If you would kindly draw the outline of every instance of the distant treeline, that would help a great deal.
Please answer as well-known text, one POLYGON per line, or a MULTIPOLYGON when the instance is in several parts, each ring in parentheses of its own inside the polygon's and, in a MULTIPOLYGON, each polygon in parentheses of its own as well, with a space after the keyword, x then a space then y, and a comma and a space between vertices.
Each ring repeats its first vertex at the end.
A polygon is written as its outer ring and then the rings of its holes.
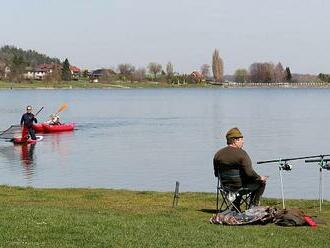
POLYGON ((38 53, 37 51, 31 50, 24 50, 20 48, 13 46, 6 45, 0 48, 0 61, 7 63, 8 65, 12 65, 15 60, 19 60, 27 66, 35 66, 39 64, 48 63, 46 64, 56 63, 58 64, 62 62, 57 58, 52 58, 44 54, 38 53))
MULTIPOLYGON (((109 82, 118 81, 149 81, 166 82, 170 84, 196 84, 204 82, 212 82, 220 85, 226 81, 232 81, 240 83, 256 83, 311 82, 319 79, 330 83, 329 75, 327 74, 314 75, 292 74, 288 65, 284 68, 280 62, 276 64, 269 62, 260 62, 252 63, 248 69, 240 68, 235 71, 234 75, 224 75, 224 62, 216 48, 212 55, 211 64, 202 64, 199 69, 183 74, 175 72, 174 65, 169 61, 163 68, 161 64, 155 62, 151 62, 144 67, 136 67, 129 63, 120 64, 115 68, 102 68, 92 71, 84 70, 75 75, 79 77, 89 78, 92 82, 97 81, 109 82)), ((45 64, 52 65, 52 69, 47 71, 43 79, 52 81, 67 80, 71 79, 70 64, 67 58, 63 63, 57 58, 52 58, 44 54, 39 53, 33 50, 25 50, 12 46, 7 45, 0 48, 0 78, 10 80, 20 81, 28 79, 22 75, 28 71, 28 67, 34 67, 41 64, 45 64)))

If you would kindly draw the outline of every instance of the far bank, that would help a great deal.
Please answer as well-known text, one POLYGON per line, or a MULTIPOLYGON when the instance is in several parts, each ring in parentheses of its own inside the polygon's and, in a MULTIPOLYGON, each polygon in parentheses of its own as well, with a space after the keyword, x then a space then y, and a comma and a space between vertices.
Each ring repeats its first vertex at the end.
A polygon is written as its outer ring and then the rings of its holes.
POLYGON ((0 81, 0 89, 85 89, 118 89, 141 88, 329 88, 330 84, 322 81, 315 81, 300 83, 286 83, 246 83, 226 82, 222 83, 206 82, 191 84, 186 83, 184 84, 172 84, 165 82, 152 82, 148 81, 140 82, 114 81, 116 82, 102 82, 104 83, 98 82, 96 83, 85 80, 81 80, 77 81, 62 81, 58 82, 46 81, 30 81, 16 82, 0 81))

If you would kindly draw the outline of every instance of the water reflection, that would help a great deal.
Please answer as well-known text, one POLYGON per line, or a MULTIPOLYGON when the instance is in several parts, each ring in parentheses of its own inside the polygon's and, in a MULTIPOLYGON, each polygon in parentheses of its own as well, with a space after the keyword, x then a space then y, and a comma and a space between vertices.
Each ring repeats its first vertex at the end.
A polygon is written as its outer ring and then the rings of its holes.
POLYGON ((34 152, 36 144, 22 144, 24 145, 15 146, 15 148, 17 148, 17 146, 20 151, 20 153, 21 163, 25 170, 27 174, 28 175, 32 175, 32 168, 34 164, 34 152))
POLYGON ((20 172, 22 171, 24 175, 24 178, 31 182, 35 170, 34 168, 36 164, 36 160, 34 155, 36 144, 22 144, 18 145, 12 145, 0 147, 0 154, 9 161, 9 164, 15 171, 20 172), (21 167, 23 169, 17 169, 17 167, 21 167))

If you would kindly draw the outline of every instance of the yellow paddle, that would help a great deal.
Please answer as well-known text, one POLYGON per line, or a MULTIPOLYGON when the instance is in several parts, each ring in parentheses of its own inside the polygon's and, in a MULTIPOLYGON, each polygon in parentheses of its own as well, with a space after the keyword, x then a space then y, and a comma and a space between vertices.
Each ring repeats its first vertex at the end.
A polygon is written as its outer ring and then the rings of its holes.
POLYGON ((68 108, 68 104, 66 103, 64 103, 58 110, 55 114, 55 115, 59 114, 59 113, 64 111, 64 110, 68 108))

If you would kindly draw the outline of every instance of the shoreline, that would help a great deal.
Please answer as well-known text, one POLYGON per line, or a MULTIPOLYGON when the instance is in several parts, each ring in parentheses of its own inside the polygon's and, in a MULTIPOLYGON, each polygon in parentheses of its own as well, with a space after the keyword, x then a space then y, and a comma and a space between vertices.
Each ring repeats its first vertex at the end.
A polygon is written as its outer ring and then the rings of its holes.
POLYGON ((323 82, 290 83, 237 83, 231 82, 219 84, 212 83, 194 84, 170 84, 162 82, 118 82, 118 81, 110 83, 92 83, 85 81, 56 82, 49 82, 39 81, 16 83, 0 81, 0 90, 33 89, 41 90, 64 89, 133 89, 146 89, 163 88, 167 89, 174 88, 197 88, 220 89, 224 89, 228 88, 232 89, 241 88, 263 88, 261 89, 270 88, 292 89, 307 88, 314 88, 321 89, 330 88, 330 84, 323 82))

